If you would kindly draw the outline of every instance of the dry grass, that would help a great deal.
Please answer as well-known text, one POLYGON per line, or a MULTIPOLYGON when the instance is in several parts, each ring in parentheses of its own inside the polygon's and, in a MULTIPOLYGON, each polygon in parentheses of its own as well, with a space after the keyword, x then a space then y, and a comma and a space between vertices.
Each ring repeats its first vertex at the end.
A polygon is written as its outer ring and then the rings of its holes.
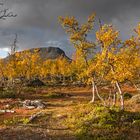
MULTIPOLYGON (((70 86, 72 87, 46 87, 34 89, 28 91, 27 88, 24 98, 27 99, 39 99, 43 100, 47 104, 46 108, 41 111, 43 111, 43 115, 37 118, 30 124, 28 124, 24 126, 20 126, 18 125, 23 125, 24 120, 26 123, 26 118, 28 119, 31 115, 39 111, 38 109, 28 110, 18 105, 19 97, 16 99, 0 99, 0 109, 4 109, 5 105, 8 104, 11 106, 11 109, 16 111, 16 113, 10 114, 11 113, 6 113, 0 114, 0 139, 6 139, 11 138, 11 136, 14 138, 19 139, 20 135, 24 138, 28 137, 32 140, 41 139, 46 139, 50 138, 55 139, 76 139, 73 132, 69 129, 67 129, 63 122, 68 116, 70 114, 72 114, 73 110, 77 105, 82 104, 88 104, 91 98, 91 87, 76 87, 70 86), (72 96, 65 96, 58 98, 47 98, 46 94, 50 93, 51 92, 59 93, 68 94, 72 96), (8 125, 8 123, 4 123, 5 120, 9 120, 14 121, 8 125)), ((126 108, 126 110, 129 111, 135 112, 139 111, 140 105, 137 105, 131 104, 127 101, 125 102, 126 108)), ((137 94, 136 93, 135 89, 133 88, 125 87, 123 90, 126 92, 133 93, 137 94)), ((103 92, 108 93, 108 89, 100 89, 100 92, 103 92)))

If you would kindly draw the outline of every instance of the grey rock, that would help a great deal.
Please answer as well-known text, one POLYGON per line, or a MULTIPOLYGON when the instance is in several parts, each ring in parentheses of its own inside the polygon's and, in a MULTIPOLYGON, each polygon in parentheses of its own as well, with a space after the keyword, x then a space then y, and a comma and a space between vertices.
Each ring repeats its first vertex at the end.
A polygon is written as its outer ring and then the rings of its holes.
POLYGON ((130 100, 131 103, 138 104, 140 103, 140 94, 136 94, 138 95, 134 95, 130 100))
POLYGON ((26 101, 22 102, 23 106, 24 107, 28 109, 33 109, 38 108, 36 109, 41 109, 45 108, 45 104, 40 100, 33 100, 35 101, 28 100, 24 100, 26 101))

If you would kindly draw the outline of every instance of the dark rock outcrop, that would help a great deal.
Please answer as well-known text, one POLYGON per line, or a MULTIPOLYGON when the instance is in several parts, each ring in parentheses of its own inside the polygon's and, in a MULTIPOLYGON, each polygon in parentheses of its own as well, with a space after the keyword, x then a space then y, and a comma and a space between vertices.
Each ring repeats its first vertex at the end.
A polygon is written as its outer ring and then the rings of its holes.
MULTIPOLYGON (((70 58, 66 56, 65 52, 61 49, 57 47, 44 47, 40 48, 34 48, 27 50, 23 50, 25 51, 18 52, 21 56, 22 54, 23 53, 27 51, 31 51, 30 52, 34 53, 34 50, 37 49, 40 56, 43 60, 50 59, 56 59, 60 57, 66 58, 69 62, 70 61, 72 60, 70 58)), ((11 57, 12 56, 9 56, 4 59, 4 60, 8 61, 11 57)))
MULTIPOLYGON (((42 59, 56 59, 60 57, 63 57, 69 60, 69 58, 68 58, 63 50, 59 48, 55 47, 49 47, 45 48, 38 48, 39 52, 40 55, 42 59)), ((31 49, 32 52, 34 49, 31 49)))

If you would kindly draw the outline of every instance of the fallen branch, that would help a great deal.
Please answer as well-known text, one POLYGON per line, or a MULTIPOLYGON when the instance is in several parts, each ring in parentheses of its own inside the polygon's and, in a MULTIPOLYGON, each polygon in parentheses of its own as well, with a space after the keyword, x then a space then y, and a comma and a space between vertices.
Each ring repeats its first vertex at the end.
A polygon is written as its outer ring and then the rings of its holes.
POLYGON ((15 113, 15 111, 11 110, 0 110, 0 113, 15 113))
POLYGON ((42 113, 42 112, 43 111, 39 112, 33 115, 29 118, 29 122, 28 123, 32 122, 35 118, 39 117, 42 113))

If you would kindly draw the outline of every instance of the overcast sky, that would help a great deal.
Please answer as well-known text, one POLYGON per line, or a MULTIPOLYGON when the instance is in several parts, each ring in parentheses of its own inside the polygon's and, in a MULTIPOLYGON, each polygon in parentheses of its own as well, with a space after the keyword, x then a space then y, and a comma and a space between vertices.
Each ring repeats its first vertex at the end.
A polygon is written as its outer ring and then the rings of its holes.
POLYGON ((3 7, 8 7, 12 11, 18 15, 16 18, 9 18, 6 20, 0 20, 0 56, 3 56, 7 53, 3 53, 8 50, 8 48, 12 42, 16 32, 18 35, 18 44, 19 50, 28 49, 26 48, 43 47, 52 46, 61 48, 65 51, 68 56, 73 52, 73 48, 69 44, 67 36, 61 27, 58 22, 58 16, 64 16, 68 15, 77 17, 81 21, 79 22, 84 22, 91 13, 96 12, 96 16, 101 19, 105 23, 113 23, 116 28, 120 30, 121 35, 124 39, 128 37, 131 33, 133 29, 137 24, 140 20, 140 0, 4 0, 5 6, 3 7))

